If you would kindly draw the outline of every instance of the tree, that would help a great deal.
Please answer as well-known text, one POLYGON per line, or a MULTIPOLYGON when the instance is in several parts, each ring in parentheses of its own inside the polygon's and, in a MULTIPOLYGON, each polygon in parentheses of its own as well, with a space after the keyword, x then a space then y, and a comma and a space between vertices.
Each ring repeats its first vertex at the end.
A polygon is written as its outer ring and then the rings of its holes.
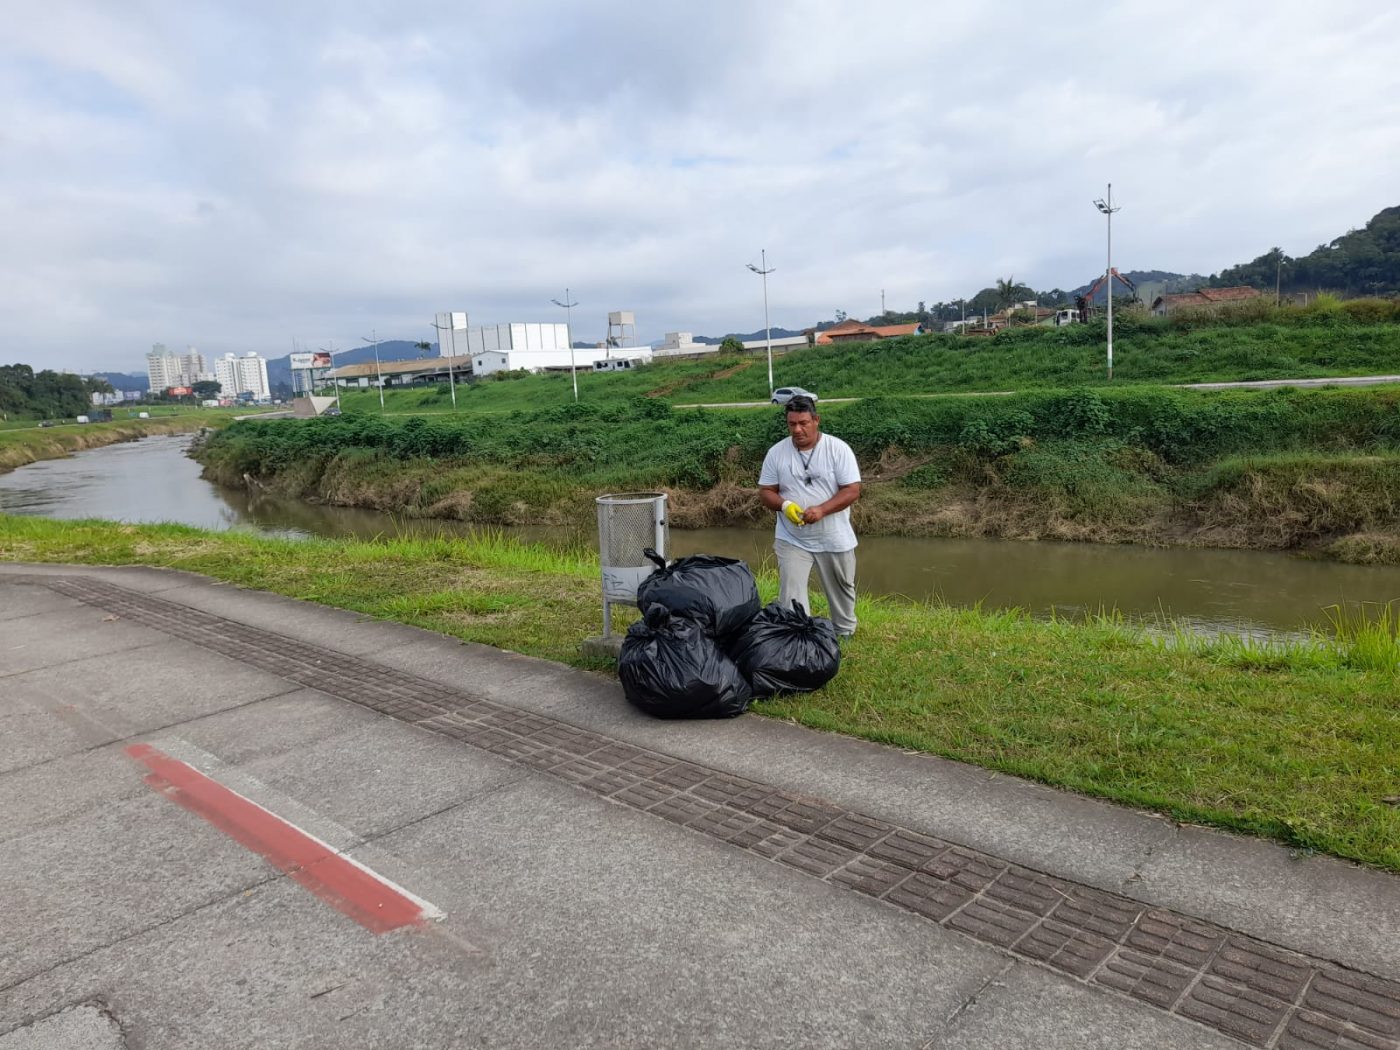
POLYGON ((1014 304, 1034 297, 1035 293, 1030 287, 1016 282, 1013 275, 1005 279, 996 279, 996 304, 999 309, 1003 309, 1014 304))
POLYGON ((431 351, 432 347, 431 343, 427 341, 419 341, 414 344, 416 350, 426 354, 431 351))
POLYGON ((848 316, 844 310, 838 309, 834 311, 834 319, 838 324, 844 322, 848 316))
POLYGON ((210 380, 195 381, 190 387, 194 395, 200 399, 215 399, 222 390, 221 382, 210 380))
POLYGON ((743 352, 744 348, 743 343, 737 338, 731 335, 723 338, 719 347, 719 352, 724 353, 743 352))

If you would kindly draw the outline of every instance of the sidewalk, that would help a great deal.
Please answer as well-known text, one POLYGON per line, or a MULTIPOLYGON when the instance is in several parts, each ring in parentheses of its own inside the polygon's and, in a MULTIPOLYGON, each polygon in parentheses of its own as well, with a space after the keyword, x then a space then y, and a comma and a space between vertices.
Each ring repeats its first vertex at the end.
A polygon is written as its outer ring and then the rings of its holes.
POLYGON ((3 565, 0 578, 0 899, 8 903, 0 957, 0 1050, 46 1047, 1169 1047, 1400 1048, 1400 878, 1156 818, 944 761, 749 716, 725 723, 657 723, 628 708, 617 685, 594 674, 166 570, 3 565))

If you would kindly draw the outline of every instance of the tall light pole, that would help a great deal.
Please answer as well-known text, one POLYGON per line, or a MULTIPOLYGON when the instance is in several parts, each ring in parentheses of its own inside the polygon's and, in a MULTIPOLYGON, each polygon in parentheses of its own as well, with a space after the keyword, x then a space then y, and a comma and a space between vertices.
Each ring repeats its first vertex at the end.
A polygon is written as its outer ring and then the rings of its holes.
POLYGON ((572 300, 569 288, 566 287, 564 300, 551 299, 552 303, 566 309, 566 333, 569 346, 574 400, 578 401, 578 390, 576 368, 573 343, 571 331, 571 311, 573 307, 578 306, 578 302, 572 300))
POLYGON ((771 328, 769 322, 767 287, 767 275, 775 271, 775 268, 768 268, 766 264, 766 249, 762 249, 761 254, 761 266, 756 266, 752 263, 746 264, 749 269, 762 277, 763 283, 765 326, 767 352, 768 380, 769 392, 771 398, 774 387, 771 338, 771 328))
POLYGON ((1113 309, 1112 304, 1113 290, 1112 286, 1113 272, 1111 262, 1111 227, 1112 213, 1122 209, 1112 206, 1111 183, 1107 183, 1106 199, 1098 199, 1093 202, 1098 210, 1106 216, 1107 224, 1107 252, 1106 275, 1107 305, 1107 376, 1111 381, 1113 373, 1113 309))
MULTIPOLYGON (((366 341, 372 341, 374 345, 374 351, 376 370, 376 380, 379 391, 379 398, 382 415, 385 410, 385 403, 383 389, 383 383, 378 349, 377 330, 372 328, 372 335, 371 339, 366 341)), ((364 340, 364 336, 360 338, 364 340)))
MULTIPOLYGON (((455 392, 455 380, 453 368, 454 355, 448 354, 449 381, 451 398, 454 413, 457 407, 455 392)), ((449 319, 449 325, 444 327, 438 324, 436 320, 431 324, 438 332, 439 348, 440 356, 442 356, 442 330, 453 331, 452 324, 452 316, 450 311, 447 315, 449 319)), ((455 352, 455 334, 452 339, 452 348, 455 352)))
MULTIPOLYGON (((335 394, 335 401, 338 415, 341 411, 340 390, 340 386, 338 380, 332 375, 332 383, 335 394)), ((338 352, 334 347, 333 341, 329 347, 319 347, 320 351, 328 354, 331 359, 331 373, 334 373, 335 367, 334 355, 338 352)))

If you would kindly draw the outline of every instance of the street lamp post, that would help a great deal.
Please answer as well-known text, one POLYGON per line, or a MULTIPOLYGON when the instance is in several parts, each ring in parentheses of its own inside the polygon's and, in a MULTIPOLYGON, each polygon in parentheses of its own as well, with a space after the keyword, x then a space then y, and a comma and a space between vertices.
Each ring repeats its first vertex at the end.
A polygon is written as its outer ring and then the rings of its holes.
POLYGON ((1107 307, 1107 376, 1111 381, 1113 373, 1113 308, 1112 304, 1113 292, 1112 284, 1113 274, 1111 259, 1111 227, 1112 213, 1122 209, 1112 206, 1111 183, 1107 183, 1106 199, 1098 199, 1093 202, 1098 210, 1106 216, 1107 224, 1107 252, 1106 275, 1107 307))
POLYGON ((578 306, 578 302, 572 300, 569 288, 566 287, 564 300, 550 299, 553 304, 566 309, 566 335, 569 346, 571 365, 571 371, 574 400, 579 400, 575 357, 571 329, 571 311, 573 307, 578 306))
MULTIPOLYGON (((340 390, 340 385, 337 378, 332 375, 331 380, 335 396, 335 405, 338 415, 341 411, 340 390)), ((332 342, 329 347, 319 347, 320 351, 328 354, 331 359, 331 373, 334 373, 335 367, 334 355, 338 352, 332 342)))
MULTIPOLYGON (((371 339, 366 341, 372 341, 374 345, 374 351, 376 370, 376 381, 379 391, 379 398, 382 415, 385 410, 385 403, 383 389, 383 383, 378 349, 377 330, 373 329, 371 339)), ((360 338, 364 341, 364 336, 360 338)))
POLYGON ((771 398, 774 388, 774 383, 771 338, 771 327, 769 323, 769 317, 767 287, 767 275, 775 271, 775 268, 768 268, 766 264, 766 248, 761 253, 761 265, 756 267, 753 263, 746 264, 749 269, 762 277, 763 281, 765 324, 767 355, 769 393, 771 398))
MULTIPOLYGON (((453 368, 454 354, 447 354, 449 379, 451 400, 454 412, 458 406, 455 393, 455 380, 453 368)), ((452 331, 452 318, 449 312, 449 325, 445 327, 433 322, 433 326, 438 332, 439 348, 440 356, 442 356, 442 334, 443 330, 452 331)), ((452 348, 455 352, 455 335, 452 340, 452 348)))

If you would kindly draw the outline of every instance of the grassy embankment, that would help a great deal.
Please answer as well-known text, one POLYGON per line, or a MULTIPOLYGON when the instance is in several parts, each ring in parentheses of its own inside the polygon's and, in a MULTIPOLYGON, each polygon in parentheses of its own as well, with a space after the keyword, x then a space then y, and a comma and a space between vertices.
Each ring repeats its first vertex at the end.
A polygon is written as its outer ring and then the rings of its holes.
MULTIPOLYGON (((868 533, 1184 543, 1225 547, 1314 550, 1356 562, 1400 563, 1400 388, 1200 392, 1127 385, 1111 388, 1027 392, 1004 397, 874 398, 823 409, 827 429, 851 443, 863 465, 867 489, 855 512, 857 527, 868 533)), ((226 484, 252 483, 290 496, 489 524, 563 524, 592 520, 591 498, 605 491, 663 488, 672 494, 672 523, 678 526, 756 525, 766 521, 751 492, 764 451, 784 434, 781 417, 773 410, 674 410, 663 399, 634 397, 515 414, 465 413, 457 417, 385 417, 350 413, 335 420, 240 422, 211 439, 201 456, 209 475, 226 484)))
MULTIPOLYGON (((1220 315, 1155 318, 1120 316, 1115 323, 1115 370, 1112 386, 1400 374, 1400 304, 1362 300, 1325 309, 1274 308, 1266 303, 1220 315)), ((937 335, 802 349, 775 358, 775 380, 780 385, 801 385, 827 398, 1106 386, 1103 323, 1059 328, 1030 327, 1009 329, 992 338, 937 335)), ((767 400, 767 367, 762 352, 696 361, 662 361, 631 372, 595 374, 587 370, 596 351, 578 351, 580 400, 592 403, 644 396, 682 404, 767 400)), ((528 412, 573 405, 572 385, 568 374, 500 378, 457 386, 457 414, 528 412)), ((386 392, 390 414, 430 414, 454 412, 447 387, 386 392)), ((377 393, 346 393, 346 411, 379 413, 377 393)))
POLYGON ((76 452, 154 435, 187 433, 206 427, 219 427, 233 421, 235 410, 189 409, 156 415, 149 419, 115 418, 110 422, 65 425, 39 429, 31 423, 0 431, 0 473, 43 459, 61 458, 76 452))
MULTIPOLYGON (((756 710, 816 727, 932 753, 1167 814, 1176 819, 1230 828, 1400 872, 1400 704, 1396 701, 1397 645, 1393 618, 1343 624, 1337 640, 1285 645, 1184 637, 1165 644, 1110 619, 1046 623, 1018 614, 861 600, 861 629, 835 682, 817 694, 762 703, 756 710)), ((596 560, 589 554, 549 551, 487 536, 469 540, 289 541, 176 527, 59 522, 0 515, 0 559, 168 566, 439 631, 454 636, 579 665, 577 639, 599 617, 596 560)), ((764 598, 774 597, 775 580, 763 578, 764 598)))

